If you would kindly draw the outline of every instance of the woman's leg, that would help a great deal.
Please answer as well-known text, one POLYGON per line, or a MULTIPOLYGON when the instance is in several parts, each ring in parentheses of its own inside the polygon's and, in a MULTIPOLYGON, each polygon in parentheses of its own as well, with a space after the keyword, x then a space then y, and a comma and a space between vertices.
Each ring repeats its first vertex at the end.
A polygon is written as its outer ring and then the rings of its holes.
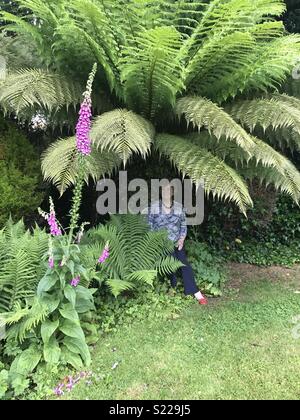
MULTIPOLYGON (((173 273, 169 275, 170 283, 172 288, 175 288, 177 284, 177 276, 176 278, 177 273, 178 272, 174 273, 173 273)), ((176 248, 173 253, 171 255, 172 257, 177 258, 176 252, 176 248)))
POLYGON ((184 265, 181 269, 184 286, 184 291, 186 295, 194 295, 199 292, 199 289, 196 284, 194 274, 192 268, 187 259, 186 254, 184 249, 180 250, 176 249, 175 251, 176 257, 179 261, 181 261, 184 265))

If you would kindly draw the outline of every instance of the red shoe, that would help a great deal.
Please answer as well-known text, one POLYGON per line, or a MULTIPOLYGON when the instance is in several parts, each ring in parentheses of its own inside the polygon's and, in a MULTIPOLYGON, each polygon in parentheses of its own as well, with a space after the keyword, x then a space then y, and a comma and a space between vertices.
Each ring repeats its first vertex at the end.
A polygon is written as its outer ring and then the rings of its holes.
POLYGON ((202 298, 198 300, 199 304, 202 305, 207 305, 208 304, 208 300, 203 296, 202 298))

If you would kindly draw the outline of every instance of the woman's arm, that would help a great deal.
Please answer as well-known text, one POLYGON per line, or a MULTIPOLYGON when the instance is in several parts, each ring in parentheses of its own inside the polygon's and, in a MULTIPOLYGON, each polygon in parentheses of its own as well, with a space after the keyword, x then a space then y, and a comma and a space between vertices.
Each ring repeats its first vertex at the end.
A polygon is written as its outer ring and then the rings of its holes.
POLYGON ((180 219, 180 226, 179 239, 177 245, 179 251, 183 248, 185 239, 187 235, 187 229, 186 216, 184 211, 183 209, 180 219))

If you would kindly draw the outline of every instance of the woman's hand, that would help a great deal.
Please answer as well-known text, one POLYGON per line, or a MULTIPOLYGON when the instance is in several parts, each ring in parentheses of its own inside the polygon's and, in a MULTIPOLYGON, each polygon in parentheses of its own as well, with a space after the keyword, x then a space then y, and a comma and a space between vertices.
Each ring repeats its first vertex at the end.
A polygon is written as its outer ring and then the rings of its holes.
POLYGON ((183 248, 185 239, 185 238, 180 238, 177 243, 177 247, 180 252, 183 248))

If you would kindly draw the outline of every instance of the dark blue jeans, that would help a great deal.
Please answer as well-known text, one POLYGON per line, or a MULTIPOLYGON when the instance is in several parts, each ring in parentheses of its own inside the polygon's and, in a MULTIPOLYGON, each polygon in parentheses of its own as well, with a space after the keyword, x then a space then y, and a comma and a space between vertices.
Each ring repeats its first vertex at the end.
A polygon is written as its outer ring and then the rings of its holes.
MULTIPOLYGON (((183 249, 179 251, 176 247, 174 251, 172 254, 172 256, 180 261, 184 264, 184 266, 180 268, 180 269, 182 276, 184 285, 184 289, 185 295, 191 295, 196 293, 200 290, 199 289, 196 284, 193 271, 187 259, 187 257, 184 249, 183 249)), ((175 289, 177 282, 176 273, 170 275, 171 286, 175 289)))

